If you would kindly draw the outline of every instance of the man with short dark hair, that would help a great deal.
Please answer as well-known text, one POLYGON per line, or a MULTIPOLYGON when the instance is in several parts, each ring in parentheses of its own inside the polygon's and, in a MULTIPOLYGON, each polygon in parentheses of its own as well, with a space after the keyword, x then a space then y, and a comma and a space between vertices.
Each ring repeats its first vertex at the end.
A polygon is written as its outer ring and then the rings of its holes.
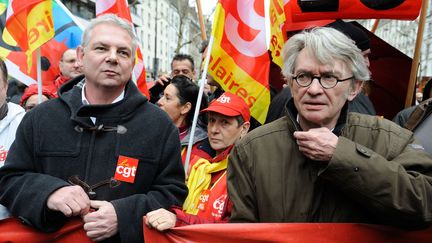
POLYGON ((303 32, 293 36, 286 42, 283 51, 283 65, 282 72, 287 79, 292 95, 287 107, 288 112, 286 116, 252 131, 236 144, 229 158, 228 169, 228 191, 233 204, 230 222, 350 222, 394 225, 413 228, 429 225, 432 221, 432 158, 416 140, 411 132, 398 126, 390 121, 378 117, 348 111, 348 104, 361 90, 362 82, 369 80, 369 71, 359 48, 346 36, 335 29, 323 27, 303 32))
POLYGON ((181 161, 179 135, 178 130, 167 115, 148 101, 139 91, 131 79, 137 42, 132 28, 128 22, 112 14, 106 14, 92 20, 87 27, 83 34, 81 45, 78 49, 78 61, 83 68, 84 76, 79 76, 62 86, 59 91, 59 98, 44 102, 27 113, 17 132, 16 138, 4 167, 0 169, 0 202, 10 209, 11 213, 26 223, 44 232, 52 232, 58 230, 73 216, 81 217, 84 223, 83 228, 90 239, 94 241, 107 240, 113 242, 143 242, 143 230, 142 217, 148 212, 158 208, 182 204, 187 192, 184 182, 184 173, 181 161))
POLYGON ((173 77, 177 75, 181 75, 181 74, 186 76, 193 80, 195 79, 195 67, 193 58, 189 55, 185 54, 176 54, 173 58, 171 64, 171 76, 173 77))

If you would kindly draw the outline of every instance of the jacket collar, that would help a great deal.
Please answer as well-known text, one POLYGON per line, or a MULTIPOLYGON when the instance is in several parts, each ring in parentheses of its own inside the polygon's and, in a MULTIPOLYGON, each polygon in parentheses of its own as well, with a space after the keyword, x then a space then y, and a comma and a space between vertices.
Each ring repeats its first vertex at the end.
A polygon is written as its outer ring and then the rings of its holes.
POLYGON ((134 83, 130 79, 125 88, 124 99, 113 104, 95 105, 86 105, 82 103, 82 82, 86 82, 84 76, 78 76, 61 87, 59 91, 59 97, 69 109, 71 114, 71 119, 86 127, 90 126, 94 126, 88 117, 96 117, 98 121, 105 119, 106 120, 112 120, 127 119, 134 114, 137 107, 148 101, 139 91, 134 83))
MULTIPOLYGON (((195 131, 193 140, 193 144, 194 144, 207 138, 207 132, 201 125, 197 123, 195 131)), ((190 132, 191 134, 192 127, 190 127, 187 129, 187 133, 186 135, 181 141, 181 145, 183 146, 188 145, 190 137, 190 132)))
MULTIPOLYGON (((285 106, 287 116, 291 122, 289 124, 289 129, 291 132, 298 131, 302 131, 302 129, 296 119, 298 112, 294 104, 293 98, 291 98, 287 103, 286 108, 285 106)), ((334 135, 340 136, 343 128, 345 125, 347 121, 348 117, 348 102, 346 102, 344 106, 343 106, 339 117, 335 127, 333 130, 334 135)))

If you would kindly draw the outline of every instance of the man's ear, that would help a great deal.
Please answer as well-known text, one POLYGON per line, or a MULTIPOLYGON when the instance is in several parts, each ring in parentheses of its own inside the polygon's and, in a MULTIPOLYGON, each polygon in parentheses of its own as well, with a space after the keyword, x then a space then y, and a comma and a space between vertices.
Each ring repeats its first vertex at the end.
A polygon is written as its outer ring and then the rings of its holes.
POLYGON ((244 122, 242 125, 242 130, 240 136, 240 138, 244 137, 247 133, 250 127, 250 122, 244 122))
POLYGON ((82 61, 84 54, 84 48, 82 46, 78 46, 76 50, 77 56, 77 62, 78 62, 81 67, 83 63, 82 61))
POLYGON ((350 101, 352 101, 361 91, 363 84, 363 82, 361 81, 357 81, 356 79, 351 85, 347 100, 350 101))

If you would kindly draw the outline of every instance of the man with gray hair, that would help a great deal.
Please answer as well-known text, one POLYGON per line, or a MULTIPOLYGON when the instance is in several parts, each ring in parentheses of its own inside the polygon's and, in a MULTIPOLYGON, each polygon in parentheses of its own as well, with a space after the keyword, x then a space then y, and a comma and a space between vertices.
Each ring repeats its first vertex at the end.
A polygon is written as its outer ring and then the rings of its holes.
POLYGON ((142 217, 148 212, 162 207, 166 208, 172 205, 181 205, 187 193, 180 153, 180 146, 178 130, 165 113, 149 102, 138 90, 131 78, 137 41, 129 23, 113 15, 104 15, 91 21, 83 35, 82 45, 77 50, 77 60, 83 68, 84 77, 78 76, 60 88, 59 98, 47 101, 28 112, 17 132, 16 140, 12 146, 4 167, 0 171, 0 203, 8 207, 13 215, 39 230, 46 232, 56 231, 73 216, 81 216, 88 237, 95 241, 107 240, 111 242, 143 242, 142 217), (164 141, 157 144, 153 141, 164 141))
POLYGON ((432 157, 415 141, 412 133, 387 120, 374 116, 347 112, 348 101, 352 100, 359 92, 363 81, 369 80, 369 73, 361 52, 349 38, 335 29, 323 27, 302 32, 290 38, 284 46, 283 55, 284 60, 283 73, 292 92, 292 98, 288 105, 288 114, 284 117, 254 130, 243 138, 235 147, 230 156, 228 166, 228 187, 229 197, 234 202, 230 222, 355 222, 385 224, 409 227, 419 227, 429 224, 432 220, 432 157))

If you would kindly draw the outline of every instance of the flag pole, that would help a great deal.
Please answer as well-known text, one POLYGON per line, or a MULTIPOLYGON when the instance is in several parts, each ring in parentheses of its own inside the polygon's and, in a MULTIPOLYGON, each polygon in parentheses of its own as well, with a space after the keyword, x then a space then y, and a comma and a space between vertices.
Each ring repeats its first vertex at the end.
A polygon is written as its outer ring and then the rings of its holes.
POLYGON ((193 121, 189 139, 188 144, 185 163, 184 170, 185 168, 186 179, 189 166, 192 147, 193 145, 193 140, 194 136, 201 104, 204 91, 204 86, 206 82, 206 76, 210 60, 210 57, 213 44, 214 40, 213 34, 210 38, 205 59, 205 62, 204 67, 202 71, 201 78, 199 82, 199 91, 198 98, 196 104, 193 121))
POLYGON ((202 40, 207 40, 207 38, 205 26, 202 10, 201 6, 201 2, 200 0, 196 0, 197 11, 198 13, 200 27, 202 40))
POLYGON ((42 79, 41 62, 41 57, 40 48, 39 46, 36 50, 37 70, 37 78, 38 96, 38 104, 42 103, 42 79))
POLYGON ((375 33, 379 25, 380 19, 375 19, 374 23, 371 29, 371 32, 374 33, 375 33))
POLYGON ((429 0, 423 0, 422 3, 421 11, 419 20, 419 24, 418 28, 415 48, 414 55, 411 67, 410 79, 409 80, 406 97, 405 104, 405 108, 412 106, 413 96, 416 82, 417 78, 418 68, 419 62, 424 29, 427 13, 428 6, 429 4, 429 0))

